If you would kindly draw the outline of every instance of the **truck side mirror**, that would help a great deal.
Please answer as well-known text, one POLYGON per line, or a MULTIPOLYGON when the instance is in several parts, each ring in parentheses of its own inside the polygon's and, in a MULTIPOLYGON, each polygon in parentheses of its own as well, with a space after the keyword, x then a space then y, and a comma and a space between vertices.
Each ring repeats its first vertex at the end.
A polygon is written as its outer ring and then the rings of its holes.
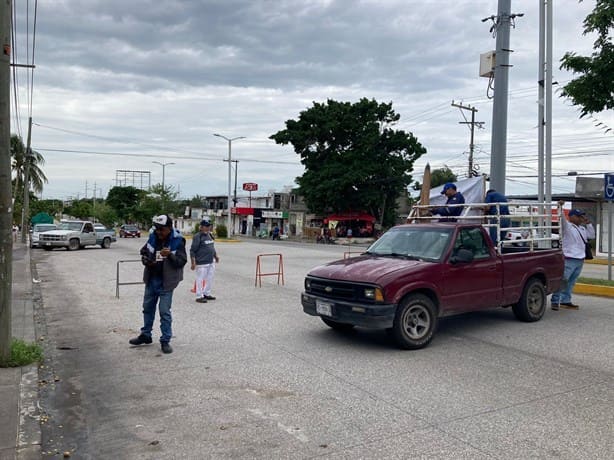
POLYGON ((454 264, 461 263, 468 263, 474 260, 473 252, 467 249, 461 248, 450 258, 450 263, 454 264))

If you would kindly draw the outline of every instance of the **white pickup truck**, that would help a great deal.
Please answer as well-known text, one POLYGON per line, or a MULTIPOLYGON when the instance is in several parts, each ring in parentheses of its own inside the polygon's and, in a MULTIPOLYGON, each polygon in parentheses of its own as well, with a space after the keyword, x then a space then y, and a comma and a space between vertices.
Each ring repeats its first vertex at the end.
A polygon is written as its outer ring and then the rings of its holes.
POLYGON ((100 244, 102 248, 109 249, 111 241, 110 238, 106 238, 99 242, 97 240, 97 236, 92 222, 88 221, 62 221, 56 230, 42 233, 39 238, 39 246, 46 250, 50 250, 60 247, 64 247, 72 251, 88 246, 100 244))

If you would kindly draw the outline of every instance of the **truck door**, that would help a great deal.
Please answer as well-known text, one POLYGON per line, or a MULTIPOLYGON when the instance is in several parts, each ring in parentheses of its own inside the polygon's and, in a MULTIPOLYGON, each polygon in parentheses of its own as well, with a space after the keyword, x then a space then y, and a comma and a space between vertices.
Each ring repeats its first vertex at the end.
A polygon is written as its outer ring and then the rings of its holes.
POLYGON ((483 231, 478 227, 461 229, 454 243, 452 255, 461 248, 470 250, 473 254, 474 260, 468 263, 459 263, 453 264, 448 261, 446 265, 447 274, 444 289, 443 305, 448 309, 460 312, 492 307, 500 304, 502 296, 503 265, 495 253, 491 252, 491 248, 485 239, 483 231))
POLYGON ((96 245, 96 234, 93 225, 88 222, 84 224, 81 239, 81 244, 85 246, 86 245, 96 245))

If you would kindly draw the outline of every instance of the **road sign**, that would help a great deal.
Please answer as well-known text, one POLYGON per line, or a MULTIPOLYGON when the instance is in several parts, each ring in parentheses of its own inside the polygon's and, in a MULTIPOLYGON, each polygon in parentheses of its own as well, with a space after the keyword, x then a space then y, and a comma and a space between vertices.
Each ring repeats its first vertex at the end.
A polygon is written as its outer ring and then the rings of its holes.
POLYGON ((614 173, 610 174, 605 174, 604 187, 604 196, 606 200, 614 200, 614 173))
POLYGON ((257 191, 258 189, 258 184, 256 183, 243 183, 242 187, 244 191, 257 191))

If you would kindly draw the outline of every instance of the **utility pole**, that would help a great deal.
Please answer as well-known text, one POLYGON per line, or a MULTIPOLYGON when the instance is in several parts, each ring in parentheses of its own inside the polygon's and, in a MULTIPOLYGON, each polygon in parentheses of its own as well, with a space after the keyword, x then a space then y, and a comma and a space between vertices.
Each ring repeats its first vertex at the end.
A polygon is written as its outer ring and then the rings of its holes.
POLYGON ((11 351, 10 346, 12 335, 12 222, 13 210, 12 206, 11 175, 10 130, 10 66, 11 44, 11 0, 0 0, 0 38, 2 42, 2 53, 0 57, 0 259, 3 263, 0 263, 0 359, 8 361, 11 351))
POLYGON ((232 153, 231 155, 232 147, 232 141, 243 139, 245 139, 244 135, 233 138, 229 138, 218 133, 214 133, 213 136, 219 137, 226 140, 228 144, 228 160, 223 160, 228 162, 228 195, 227 199, 228 203, 227 227, 227 233, 229 237, 234 233, 233 229, 231 227, 232 223, 231 219, 231 203, 232 199, 231 192, 231 169, 232 153))
POLYGON ((511 0, 499 0, 497 17, 493 19, 494 23, 493 28, 496 34, 496 63, 494 71, 494 94, 492 124, 491 157, 490 177, 491 187, 505 195, 505 181, 507 134, 508 91, 509 83, 509 54, 514 51, 510 49, 510 29, 515 18, 523 16, 523 14, 511 14, 511 0))
POLYGON ((238 168, 238 164, 239 160, 233 160, 231 161, 235 163, 235 170, 234 189, 234 194, 233 203, 235 208, 236 208, 237 202, 237 180, 238 168))
POLYGON ((474 156, 474 132, 475 126, 482 128, 485 122, 475 122, 475 114, 478 110, 477 108, 469 106, 470 105, 465 106, 461 104, 456 104, 453 100, 451 106, 458 108, 462 110, 467 110, 471 111, 471 122, 459 122, 459 124, 466 124, 470 125, 470 134, 469 156, 468 173, 468 177, 475 177, 479 174, 474 170, 473 160, 474 156))
POLYGON ((29 117, 28 131, 24 165, 24 184, 22 212, 21 241, 24 245, 27 241, 27 237, 29 234, 29 222, 28 218, 29 214, 29 203, 30 181, 30 166, 32 162, 31 137, 32 118, 29 117))

